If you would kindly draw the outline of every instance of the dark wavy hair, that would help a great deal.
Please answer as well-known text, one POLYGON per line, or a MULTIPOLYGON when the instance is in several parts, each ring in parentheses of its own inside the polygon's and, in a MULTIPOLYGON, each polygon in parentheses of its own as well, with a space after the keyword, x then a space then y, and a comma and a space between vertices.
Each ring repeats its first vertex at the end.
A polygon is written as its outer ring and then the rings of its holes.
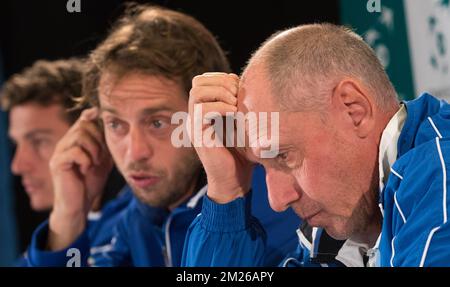
POLYGON ((48 106, 54 104, 60 104, 65 108, 64 119, 69 123, 75 122, 82 110, 73 108, 77 100, 82 94, 82 79, 84 71, 84 61, 80 59, 73 59, 50 61, 44 60, 40 60, 36 62, 31 66, 25 69, 20 73, 13 75, 3 86, 0 95, 0 103, 3 110, 8 111, 17 106, 31 103, 35 103, 42 106, 48 106))
POLYGON ((98 87, 101 76, 104 71, 112 72, 116 76, 120 77, 130 72, 138 72, 150 75, 163 76, 180 84, 188 96, 193 77, 204 72, 217 71, 229 72, 230 68, 224 52, 213 35, 200 23, 192 17, 178 12, 155 6, 134 4, 128 7, 123 17, 117 21, 108 37, 90 54, 87 65, 87 69, 83 83, 83 98, 79 101, 94 106, 98 106, 98 87))

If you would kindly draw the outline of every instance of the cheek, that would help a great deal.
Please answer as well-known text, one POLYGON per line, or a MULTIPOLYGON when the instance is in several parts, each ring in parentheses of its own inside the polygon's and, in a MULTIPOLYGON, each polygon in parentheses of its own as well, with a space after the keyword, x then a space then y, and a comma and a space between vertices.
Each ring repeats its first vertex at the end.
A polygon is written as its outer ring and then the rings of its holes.
POLYGON ((330 152, 314 159, 309 162, 306 167, 308 175, 305 180, 306 190, 314 201, 319 202, 328 213, 347 217, 351 215, 353 209, 359 198, 360 191, 359 184, 361 177, 360 171, 361 167, 355 167, 352 163, 352 159, 355 155, 354 152, 350 152, 346 147, 342 147, 334 149, 339 152, 330 152))
POLYGON ((50 169, 47 161, 47 163, 41 170, 42 177, 45 181, 46 188, 52 188, 52 177, 50 171, 50 169))
POLYGON ((164 140, 157 143, 157 147, 154 156, 152 160, 152 166, 160 167, 160 168, 165 170, 172 176, 178 176, 173 173, 181 173, 192 172, 186 170, 187 166, 191 166, 198 162, 197 156, 193 148, 187 148, 183 147, 177 148, 173 146, 169 139, 168 141, 164 140))
POLYGON ((334 175, 335 171, 331 162, 334 159, 324 156, 310 159, 304 159, 302 166, 294 172, 296 180, 306 197, 313 201, 318 203, 324 207, 325 207, 336 201, 335 194, 336 181, 334 175))
POLYGON ((124 157, 126 152, 126 146, 125 141, 119 141, 111 137, 108 132, 105 132, 105 139, 107 147, 113 159, 115 164, 117 165, 120 170, 122 166, 122 165, 124 161, 124 157))
POLYGON ((44 146, 40 148, 39 152, 38 152, 43 161, 49 162, 50 159, 53 153, 55 148, 55 144, 50 144, 45 146, 44 146))
POLYGON ((52 153, 52 152, 49 151, 44 154, 44 150, 42 149, 39 151, 33 152, 33 154, 29 157, 31 164, 32 162, 34 176, 41 179, 45 182, 46 186, 50 184, 52 180, 50 170, 49 164, 52 153))

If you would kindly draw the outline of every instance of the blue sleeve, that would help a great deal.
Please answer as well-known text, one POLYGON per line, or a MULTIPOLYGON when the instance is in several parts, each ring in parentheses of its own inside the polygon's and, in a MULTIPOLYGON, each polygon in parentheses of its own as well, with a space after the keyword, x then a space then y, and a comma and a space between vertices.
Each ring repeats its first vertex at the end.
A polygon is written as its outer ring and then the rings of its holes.
POLYGON ((450 231, 449 218, 450 204, 448 192, 450 185, 449 173, 450 169, 450 140, 437 140, 423 145, 403 161, 394 164, 393 169, 396 174, 390 175, 385 193, 385 212, 382 236, 380 246, 381 266, 422 266, 426 267, 437 266, 450 266, 450 231))
POLYGON ((28 250, 28 266, 33 267, 65 267, 73 255, 70 249, 74 248, 79 251, 80 265, 83 266, 87 266, 87 260, 89 256, 89 241, 87 229, 68 247, 59 251, 47 251, 46 247, 48 235, 48 227, 49 229, 48 221, 46 221, 37 228, 33 234, 31 243, 28 250))
POLYGON ((114 229, 114 233, 111 241, 109 244, 99 247, 91 248, 91 257, 89 258, 89 262, 90 266, 103 267, 125 267, 134 266, 131 259, 129 245, 126 239, 127 230, 124 223, 124 220, 120 220, 114 229))
POLYGON ((182 266, 213 266, 242 267, 262 266, 264 263, 264 256, 266 241, 266 236, 264 230, 256 218, 251 215, 251 195, 250 193, 244 198, 239 198, 227 204, 218 204, 214 202, 205 195, 203 202, 202 211, 193 222, 189 228, 186 237, 183 254, 182 266))
POLYGON ((45 250, 48 236, 48 220, 37 228, 32 237, 32 241, 28 249, 27 267, 66 267, 68 262, 73 256, 70 250, 74 248, 79 251, 80 257, 80 263, 81 267, 93 266, 102 267, 127 266, 131 265, 129 258, 129 251, 128 244, 124 243, 120 230, 120 222, 115 230, 114 236, 109 244, 101 246, 91 246, 91 242, 89 238, 89 228, 86 228, 84 232, 68 247, 59 251, 51 251, 45 250))
MULTIPOLYGON (((442 198, 435 192, 428 190, 429 195, 417 202, 415 208, 409 211, 406 204, 402 201, 401 197, 397 195, 397 203, 393 203, 393 213, 390 231, 386 231, 389 225, 383 226, 385 240, 382 247, 382 258, 381 262, 382 266, 405 267, 441 267, 445 266, 450 267, 450 251, 449 247, 450 239, 450 226, 448 221, 444 222, 442 211, 442 205, 439 206, 437 200, 433 200, 429 201, 431 193, 442 200, 442 198), (403 214, 399 216, 399 210, 398 205, 403 214), (407 221, 403 221, 403 216, 407 221)), ((436 185, 434 182, 431 188, 436 185)))
POLYGON ((450 235, 450 225, 448 221, 445 224, 438 226, 432 230, 430 232, 427 237, 425 248, 428 247, 426 253, 423 257, 423 266, 430 267, 450 267, 450 253, 449 249, 450 235), (427 247, 427 242, 429 243, 427 247))
POLYGON ((14 265, 13 263, 13 267, 27 267, 29 266, 27 257, 26 252, 25 254, 21 254, 23 255, 21 256, 15 260, 14 265))

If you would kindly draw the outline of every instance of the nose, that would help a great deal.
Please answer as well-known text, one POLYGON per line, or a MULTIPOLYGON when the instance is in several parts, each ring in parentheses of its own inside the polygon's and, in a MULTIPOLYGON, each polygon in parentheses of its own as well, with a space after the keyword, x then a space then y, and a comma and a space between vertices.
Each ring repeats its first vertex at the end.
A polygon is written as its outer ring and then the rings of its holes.
POLYGON ((12 172, 16 175, 22 175, 24 174, 32 169, 31 159, 33 158, 33 154, 28 150, 28 148, 22 145, 17 145, 15 153, 12 161, 11 168, 12 172))
POLYGON ((128 155, 131 162, 141 161, 149 159, 153 155, 153 151, 144 132, 138 128, 130 128, 130 134, 128 150, 128 155))
POLYGON ((298 192, 295 188, 295 182, 292 176, 276 170, 266 170, 266 181, 268 192, 269 202, 272 209, 277 212, 281 212, 287 209, 291 203, 295 202, 300 198, 300 194, 298 192))

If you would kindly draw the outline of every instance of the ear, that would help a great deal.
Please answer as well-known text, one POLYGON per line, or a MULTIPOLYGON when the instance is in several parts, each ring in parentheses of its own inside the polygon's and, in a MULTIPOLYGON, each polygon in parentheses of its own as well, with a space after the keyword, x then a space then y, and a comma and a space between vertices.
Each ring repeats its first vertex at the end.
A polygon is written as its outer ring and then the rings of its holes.
POLYGON ((347 78, 343 80, 337 85, 333 91, 333 104, 338 110, 347 122, 351 124, 358 137, 363 138, 367 137, 372 129, 375 127, 375 120, 374 113, 376 105, 373 97, 369 96, 369 93, 365 87, 356 80, 347 78))

